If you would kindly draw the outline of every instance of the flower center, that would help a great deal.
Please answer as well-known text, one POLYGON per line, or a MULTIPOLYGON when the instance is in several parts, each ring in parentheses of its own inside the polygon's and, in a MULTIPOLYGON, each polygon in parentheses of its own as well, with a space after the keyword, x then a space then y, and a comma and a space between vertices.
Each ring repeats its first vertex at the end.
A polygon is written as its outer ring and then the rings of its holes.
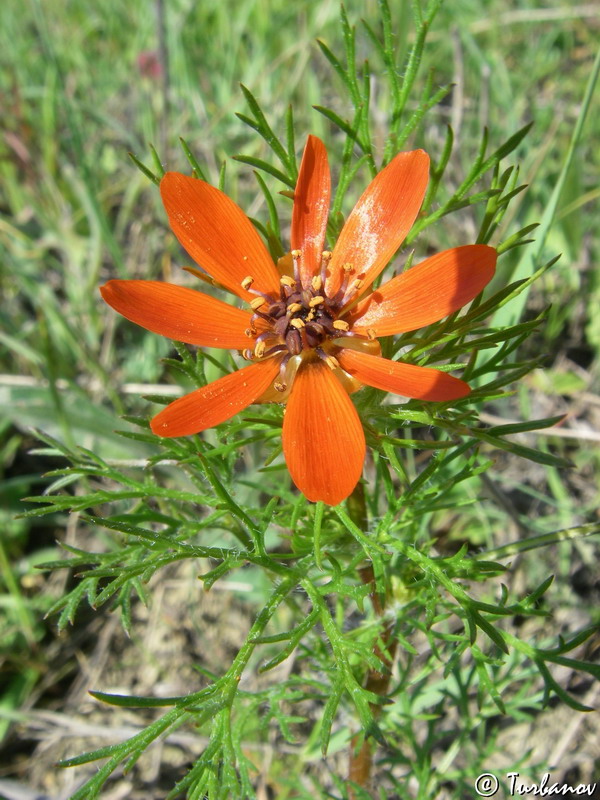
POLYGON ((316 357, 323 359, 331 369, 339 369, 339 364, 334 354, 342 348, 335 340, 351 338, 367 342, 375 336, 366 336, 351 332, 351 325, 340 317, 348 310, 348 306, 356 297, 363 284, 362 276, 357 274, 352 264, 343 265, 344 274, 341 287, 330 297, 326 288, 327 268, 332 255, 328 250, 322 253, 320 274, 313 276, 308 287, 300 280, 299 263, 301 251, 296 250, 291 253, 294 265, 294 277, 285 275, 281 278, 279 296, 260 292, 252 288, 253 278, 248 275, 241 283, 242 287, 256 296, 250 303, 254 313, 246 333, 249 338, 255 338, 254 349, 244 349, 243 356, 249 360, 265 359, 282 353, 281 380, 274 384, 276 391, 285 392, 301 360, 316 357))

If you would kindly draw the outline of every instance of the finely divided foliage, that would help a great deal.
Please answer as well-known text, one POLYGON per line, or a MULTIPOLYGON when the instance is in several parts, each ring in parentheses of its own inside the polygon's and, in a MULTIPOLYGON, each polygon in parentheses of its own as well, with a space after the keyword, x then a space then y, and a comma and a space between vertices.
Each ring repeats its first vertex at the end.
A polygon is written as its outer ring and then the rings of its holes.
MULTIPOLYGON (((498 254, 526 243, 531 225, 490 246, 510 201, 520 189, 517 170, 502 163, 521 144, 526 128, 490 154, 486 136, 467 176, 454 192, 439 197, 453 144, 452 131, 431 164, 422 149, 402 152, 427 112, 447 93, 428 80, 418 105, 406 114, 427 34, 440 3, 415 4, 416 35, 405 65, 398 65, 388 5, 380 2, 382 37, 366 24, 367 35, 386 68, 393 105, 381 166, 372 142, 369 67, 356 65, 356 34, 342 9, 345 62, 320 42, 351 103, 349 119, 322 105, 316 108, 336 129, 342 154, 333 196, 324 144, 311 135, 299 160, 291 110, 280 138, 250 91, 244 88, 250 116, 240 115, 267 143, 276 162, 241 155, 238 159, 255 167, 270 219, 255 226, 224 192, 211 185, 185 142, 194 177, 142 167, 159 186, 172 230, 193 259, 214 278, 190 268, 204 283, 203 292, 163 282, 112 280, 102 288, 105 301, 133 322, 175 340, 179 358, 169 362, 195 390, 165 407, 154 419, 127 417, 122 436, 145 443, 154 454, 141 465, 124 466, 42 435, 46 451, 68 461, 30 515, 77 511, 91 525, 115 535, 105 552, 88 552, 68 544, 69 558, 46 565, 47 569, 70 568, 77 572, 76 586, 53 606, 62 630, 72 623, 81 603, 116 605, 128 630, 132 625, 132 602, 148 600, 148 582, 161 568, 192 558, 207 589, 243 567, 261 573, 272 586, 234 660, 217 675, 203 676, 186 696, 157 698, 94 692, 96 699, 117 706, 163 710, 129 739, 61 762, 68 767, 103 760, 97 772, 73 796, 73 800, 97 798, 113 771, 132 766, 151 743, 186 723, 206 734, 208 744, 168 797, 253 798, 256 768, 246 744, 271 734, 288 743, 290 772, 336 745, 350 747, 350 780, 332 777, 330 797, 362 797, 375 741, 386 756, 377 781, 402 797, 397 775, 416 775, 422 796, 435 796, 440 784, 420 743, 424 723, 431 743, 446 735, 444 708, 471 706, 469 722, 457 735, 467 749, 472 731, 496 713, 520 713, 556 695, 575 709, 586 710, 553 676, 555 663, 600 677, 598 666, 568 655, 591 635, 591 629, 536 643, 515 637, 502 622, 511 616, 546 616, 550 577, 518 599, 494 579, 506 572, 505 558, 530 548, 598 532, 594 524, 533 537, 496 552, 444 554, 435 548, 435 514, 455 508, 456 487, 487 471, 493 450, 505 450, 550 467, 565 466, 564 460, 505 438, 558 422, 553 418, 490 428, 476 418, 481 403, 510 393, 517 381, 541 364, 541 357, 521 361, 516 351, 541 321, 536 318, 501 328, 485 327, 492 314, 524 294, 549 263, 523 279, 489 285, 498 254), (477 240, 434 255, 378 281, 397 250, 442 217, 470 205, 483 209, 477 240), (272 191, 294 193, 289 246, 278 215, 284 203, 272 191), (293 654, 296 664, 281 680, 268 681, 269 673, 293 654), (259 468, 238 471, 241 450, 253 457, 259 468), (216 284, 237 296, 233 304, 211 296, 216 284), (224 350, 224 359, 183 344, 224 350), (241 351, 250 363, 243 367, 226 351, 241 351), (533 698, 520 695, 521 688, 543 687, 533 698), (240 684, 241 678, 259 671, 267 676, 240 684)), ((486 766, 476 761, 454 776, 457 789, 486 766)), ((325 789, 287 784, 291 796, 312 797, 325 789)))

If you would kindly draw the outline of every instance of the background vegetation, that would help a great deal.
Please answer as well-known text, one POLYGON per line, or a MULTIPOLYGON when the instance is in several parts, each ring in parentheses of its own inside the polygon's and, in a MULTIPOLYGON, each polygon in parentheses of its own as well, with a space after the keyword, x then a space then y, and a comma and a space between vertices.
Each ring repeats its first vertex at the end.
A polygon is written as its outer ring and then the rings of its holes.
MULTIPOLYGON (((251 575, 199 600, 194 569, 173 570, 155 589, 150 609, 135 605, 129 642, 109 610, 80 612, 63 635, 56 634, 56 617, 42 618, 74 577, 36 571, 34 566, 57 556, 56 539, 96 549, 109 546, 98 530, 60 513, 34 520, 17 518, 23 496, 39 493, 52 481, 43 474, 64 462, 43 452, 32 425, 72 447, 84 446, 108 460, 138 462, 153 454, 150 445, 115 434, 122 413, 148 415, 153 407, 140 396, 178 383, 178 374, 160 359, 171 354, 171 343, 120 320, 99 300, 98 285, 110 277, 169 278, 182 264, 153 185, 127 160, 128 150, 147 163, 151 141, 168 169, 189 169, 177 138, 182 135, 215 182, 226 161, 225 189, 254 217, 266 218, 265 202, 249 167, 230 158, 240 152, 264 158, 266 145, 234 116, 247 110, 239 81, 260 100, 274 128, 281 133, 288 103, 293 105, 298 143, 311 131, 327 140, 335 166, 338 141, 331 125, 313 105, 339 106, 339 83, 315 42, 317 37, 339 52, 341 39, 338 3, 277 0, 144 2, 10 1, 0 6, 0 105, 4 122, 0 147, 0 277, 2 293, 0 344, 0 425, 2 517, 0 556, 0 776, 54 797, 67 797, 82 780, 74 771, 55 773, 50 764, 108 736, 122 738, 137 720, 126 711, 102 710, 85 695, 88 688, 145 692, 159 684, 167 695, 185 690, 197 661, 210 670, 235 651, 253 610, 263 603, 265 588, 251 575)), ((438 521, 442 548, 499 546, 508 540, 597 521, 599 435, 600 264, 597 228, 600 164, 600 135, 592 115, 569 172, 541 261, 562 253, 560 261, 530 291, 524 317, 531 320, 551 304, 546 320, 529 342, 524 355, 545 354, 547 365, 517 386, 515 396, 484 410, 483 420, 493 424, 566 414, 564 425, 516 440, 572 461, 571 469, 525 462, 507 453, 497 456, 494 470, 461 485, 454 512, 446 511, 438 521), (463 514, 460 503, 473 498, 485 500, 463 514)), ((600 20, 596 4, 454 0, 443 5, 425 46, 423 80, 432 69, 435 83, 455 86, 408 142, 439 155, 449 123, 456 142, 447 176, 458 184, 473 162, 484 125, 494 147, 531 121, 534 125, 517 152, 522 181, 529 184, 503 221, 503 232, 541 220, 563 164, 597 48, 600 20)), ((485 728, 470 758, 484 767, 512 743, 528 765, 558 764, 575 782, 594 778, 594 754, 582 743, 597 740, 598 724, 568 708, 539 714, 539 689, 534 676, 521 676, 523 693, 536 701, 526 710, 517 703, 510 720, 485 728)), ((584 540, 550 546, 537 558, 519 561, 510 575, 514 586, 531 587, 553 572, 557 629, 575 629, 598 618, 597 547, 584 540)), ((168 758, 172 776, 150 759, 136 775, 115 780, 111 796, 164 797, 189 742, 183 733, 168 758)), ((422 253, 474 240, 482 212, 468 208, 428 230, 422 253)), ((258 792, 283 791, 277 749, 264 749, 258 792)), ((409 4, 392 8, 400 53, 407 50, 414 32, 409 4)), ((378 20, 376 2, 348 2, 351 22, 378 20)), ((384 141, 389 103, 375 77, 371 87, 384 141)), ((572 689, 587 706, 597 700, 597 686, 575 678, 572 689)), ((310 742, 304 756, 315 776, 330 770, 310 742)), ((361 37, 358 60, 372 56, 367 35, 361 37)), ((582 657, 594 661, 598 644, 590 640, 582 657)), ((507 281, 517 256, 500 278, 507 281)), ((10 783, 0 787, 10 800, 10 783)))

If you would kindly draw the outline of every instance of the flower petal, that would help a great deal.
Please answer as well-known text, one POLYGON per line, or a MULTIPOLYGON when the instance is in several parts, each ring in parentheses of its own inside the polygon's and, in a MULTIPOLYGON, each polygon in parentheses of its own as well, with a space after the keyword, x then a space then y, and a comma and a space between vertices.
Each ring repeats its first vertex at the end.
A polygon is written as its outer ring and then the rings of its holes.
POLYGON ((399 362, 349 349, 343 349, 336 357, 342 368, 363 383, 379 389, 411 398, 432 401, 444 402, 466 397, 471 391, 467 383, 444 372, 431 368, 399 362))
POLYGON ((353 264, 356 275, 364 275, 361 293, 365 291, 391 259, 404 240, 415 220, 422 204, 429 178, 429 157, 422 149, 398 154, 371 182, 348 217, 333 252, 327 289, 330 297, 341 285, 342 266, 347 263, 353 264))
POLYGON ((244 409, 258 398, 275 378, 279 371, 281 359, 274 358, 261 362, 255 363, 229 374, 174 401, 151 420, 151 429, 157 436, 168 437, 187 436, 217 425, 225 421, 244 409))
POLYGON ((311 501, 322 501, 335 506, 350 495, 361 476, 366 447, 363 429, 354 405, 342 385, 325 362, 320 359, 303 363, 296 374, 285 412, 282 435, 284 455, 293 481, 303 494, 311 501))
POLYGON ((324 246, 329 208, 331 187, 330 174, 325 146, 319 138, 311 135, 308 139, 304 151, 294 195, 294 202, 291 227, 291 250, 299 250, 301 254, 298 263, 301 281, 304 287, 308 287, 312 278, 318 271, 324 246))
POLYGON ((438 321, 471 301, 484 288, 494 275, 497 254, 494 248, 484 245, 468 245, 447 250, 429 258, 389 281, 360 303, 355 312, 353 330, 372 330, 375 336, 386 336, 414 330, 438 321))
POLYGON ((259 235, 246 215, 227 195, 204 181, 174 172, 167 172, 161 181, 160 191, 172 230, 189 255, 214 278, 233 292, 248 301, 253 296, 241 288, 241 281, 248 276, 254 277, 254 288, 262 292, 279 294, 279 275, 268 252, 259 235))
POLYGON ((100 288, 103 299, 113 308, 129 320, 149 330, 175 340, 201 346, 231 349, 243 349, 252 345, 244 331, 250 326, 251 314, 198 291, 163 282, 135 280, 112 280, 100 288))

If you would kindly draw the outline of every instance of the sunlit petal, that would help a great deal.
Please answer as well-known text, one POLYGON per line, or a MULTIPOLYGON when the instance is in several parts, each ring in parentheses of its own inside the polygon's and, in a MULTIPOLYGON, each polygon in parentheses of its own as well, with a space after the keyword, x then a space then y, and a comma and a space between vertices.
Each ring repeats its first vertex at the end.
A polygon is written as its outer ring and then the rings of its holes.
POLYGON ((286 462, 294 483, 311 502, 321 500, 331 505, 336 505, 350 495, 361 476, 366 447, 363 429, 355 408, 347 393, 330 368, 321 359, 303 363, 296 375, 285 413, 283 427, 283 446, 286 462))
POLYGON ((353 330, 364 331, 370 329, 375 336, 385 336, 413 330, 430 324, 461 308, 481 292, 494 275, 497 254, 494 248, 484 245, 468 245, 451 249, 432 256, 386 283, 361 302, 352 316, 354 321, 353 330))
POLYGON ((175 340, 194 345, 232 349, 243 349, 250 346, 250 339, 244 334, 250 324, 251 314, 197 291, 171 284, 152 281, 112 280, 100 288, 103 299, 114 309, 129 320, 149 330, 175 340))
POLYGON ((444 372, 431 368, 408 364, 362 353, 354 350, 344 349, 336 356, 342 368, 363 383, 385 391, 411 398, 432 401, 445 402, 462 398, 470 394, 470 388, 467 383, 444 372))
POLYGON ((310 285, 311 278, 316 274, 320 266, 322 252, 324 247, 330 199, 330 175, 326 150, 322 141, 314 136, 309 136, 304 151, 295 192, 291 228, 291 251, 300 251, 298 262, 299 271, 302 284, 306 287, 310 285))
POLYGON ((280 359, 272 358, 263 362, 255 363, 227 375, 174 401, 151 420, 151 428, 154 434, 164 437, 187 436, 217 425, 234 416, 256 400, 266 389, 279 373, 280 359))
POLYGON ((279 274, 261 238, 244 212, 223 192, 203 181, 174 172, 167 172, 161 181, 160 191, 172 230, 191 257, 214 278, 229 289, 245 299, 251 299, 252 295, 241 288, 241 283, 248 275, 254 278, 254 288, 264 292, 279 293, 279 274))
POLYGON ((342 265, 352 264, 356 275, 364 275, 361 293, 365 291, 391 259, 402 243, 413 225, 422 204, 429 178, 429 157, 422 149, 398 154, 371 182, 348 217, 333 252, 328 289, 330 296, 341 284, 342 265))

